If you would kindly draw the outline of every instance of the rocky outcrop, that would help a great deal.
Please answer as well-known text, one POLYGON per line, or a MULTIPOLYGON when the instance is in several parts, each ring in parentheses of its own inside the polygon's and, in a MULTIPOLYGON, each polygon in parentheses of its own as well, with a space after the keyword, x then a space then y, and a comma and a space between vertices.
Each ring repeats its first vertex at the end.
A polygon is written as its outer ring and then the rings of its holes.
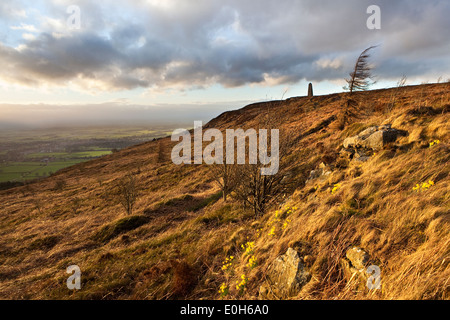
POLYGON ((375 126, 366 129, 357 135, 349 138, 345 139, 343 145, 345 149, 352 148, 365 148, 375 150, 380 150, 386 146, 389 143, 395 142, 399 136, 404 136, 405 132, 400 130, 394 129, 389 125, 375 126))
POLYGON ((398 137, 407 135, 406 131, 394 129, 389 125, 375 126, 371 127, 364 130, 357 135, 352 137, 346 138, 343 143, 343 147, 340 152, 336 160, 336 167, 341 168, 345 168, 349 166, 350 162, 354 161, 359 162, 367 162, 375 152, 381 150, 388 144, 396 141, 398 137))
POLYGON ((299 253, 290 247, 285 254, 275 259, 268 271, 267 280, 260 288, 260 292, 259 293, 260 299, 281 299, 295 296, 299 293, 301 289, 311 278, 310 273, 305 270, 304 264, 298 254, 299 253))

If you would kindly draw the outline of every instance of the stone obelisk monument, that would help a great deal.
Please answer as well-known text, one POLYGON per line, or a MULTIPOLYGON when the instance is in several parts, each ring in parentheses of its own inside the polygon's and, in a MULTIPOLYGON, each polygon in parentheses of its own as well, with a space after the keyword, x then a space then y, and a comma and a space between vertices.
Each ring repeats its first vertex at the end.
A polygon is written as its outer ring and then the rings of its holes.
POLYGON ((313 87, 312 83, 309 83, 308 92, 308 97, 313 97, 313 87))

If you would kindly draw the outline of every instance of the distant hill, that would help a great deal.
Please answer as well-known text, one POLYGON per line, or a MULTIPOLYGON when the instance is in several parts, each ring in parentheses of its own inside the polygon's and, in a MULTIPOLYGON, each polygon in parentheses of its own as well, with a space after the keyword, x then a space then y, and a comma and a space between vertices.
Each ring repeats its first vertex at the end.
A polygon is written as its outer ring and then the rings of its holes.
POLYGON ((205 124, 204 128, 264 128, 267 124, 284 131, 283 139, 289 139, 290 148, 283 156, 289 167, 289 190, 267 206, 264 214, 257 215, 231 196, 225 204, 211 169, 205 165, 173 165, 170 160, 171 141, 169 137, 128 148, 104 157, 64 169, 53 176, 35 183, 0 192, 0 299, 221 299, 289 298, 294 299, 449 299, 450 257, 449 163, 450 83, 444 83, 363 92, 349 98, 347 93, 256 103, 235 111, 227 112, 205 124), (402 134, 379 150, 343 148, 344 140, 373 127, 388 124, 402 134), (132 214, 128 215, 119 202, 118 185, 127 174, 134 178, 138 195, 132 214), (81 270, 82 290, 70 291, 66 285, 66 267, 77 264, 81 270), (369 290, 364 275, 371 264, 381 271, 381 290, 369 290), (271 281, 273 269, 293 267, 298 276, 283 278, 278 284, 271 281))

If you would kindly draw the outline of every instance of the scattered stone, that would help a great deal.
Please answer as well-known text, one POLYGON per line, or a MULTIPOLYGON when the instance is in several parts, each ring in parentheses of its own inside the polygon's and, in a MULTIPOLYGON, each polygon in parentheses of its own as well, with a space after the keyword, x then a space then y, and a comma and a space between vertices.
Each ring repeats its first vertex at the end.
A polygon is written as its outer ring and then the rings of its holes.
POLYGON ((346 252, 346 256, 349 261, 350 261, 352 266, 359 270, 364 269, 369 259, 369 256, 365 251, 358 247, 353 247, 346 252))
POLYGON ((262 299, 267 299, 270 295, 268 287, 265 285, 261 285, 259 291, 259 297, 262 299))
POLYGON ((366 149, 357 149, 356 151, 355 149, 354 158, 356 159, 365 157, 369 157, 372 153, 370 152, 366 149))
POLYGON ((307 181, 313 180, 326 176, 330 175, 332 172, 332 167, 322 162, 316 170, 312 170, 307 181))
POLYGON ((323 172, 331 172, 330 167, 323 162, 319 165, 319 168, 323 170, 323 172))
POLYGON ((364 162, 368 161, 373 153, 371 150, 365 149, 358 149, 355 151, 354 158, 355 161, 364 162))
POLYGON ((339 156, 337 160, 338 167, 347 167, 350 161, 353 160, 360 162, 364 162, 368 161, 373 154, 373 150, 369 149, 362 148, 356 149, 347 148, 343 148, 339 153, 339 156))
POLYGON ((340 266, 343 272, 344 278, 347 280, 352 279, 355 275, 355 274, 359 273, 359 270, 353 267, 348 259, 344 258, 340 259, 340 266))
POLYGON ((267 281, 260 287, 259 295, 261 299, 281 299, 296 296, 304 285, 309 281, 311 277, 309 272, 307 272, 301 258, 299 257, 298 252, 291 248, 289 248, 285 254, 275 259, 269 270, 267 277, 267 281))
POLYGON ((354 160, 358 162, 367 162, 370 158, 369 156, 365 156, 363 157, 355 158, 354 160))
POLYGON ((318 178, 322 175, 322 170, 312 170, 310 173, 308 180, 314 180, 318 178))
POLYGON ((359 290, 365 290, 366 286, 369 275, 366 271, 366 267, 368 263, 369 259, 369 255, 362 249, 358 247, 353 247, 346 252, 346 257, 340 260, 340 265, 343 272, 344 277, 348 282, 348 286, 350 284, 359 290))
POLYGON ((294 177, 293 173, 291 172, 293 171, 288 171, 283 177, 281 181, 280 180, 280 184, 287 184, 291 183, 294 177))

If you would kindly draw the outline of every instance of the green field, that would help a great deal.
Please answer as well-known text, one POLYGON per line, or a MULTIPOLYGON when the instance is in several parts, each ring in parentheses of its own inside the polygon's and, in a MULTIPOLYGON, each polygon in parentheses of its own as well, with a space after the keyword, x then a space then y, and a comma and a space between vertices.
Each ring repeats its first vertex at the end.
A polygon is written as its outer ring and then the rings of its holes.
POLYGON ((45 177, 59 170, 73 165, 85 161, 81 159, 77 160, 71 159, 66 161, 61 161, 49 162, 48 164, 37 162, 13 162, 5 164, 0 165, 0 182, 13 181, 23 181, 35 179, 45 177))
POLYGON ((46 177, 64 168, 92 159, 111 154, 111 150, 106 150, 94 147, 95 150, 75 152, 48 152, 31 153, 26 156, 26 161, 22 162, 18 161, 13 161, 0 164, 0 182, 15 181, 23 182, 26 181, 46 177), (44 158, 48 161, 43 161, 44 158))
POLYGON ((173 129, 184 126, 175 125, 155 125, 149 128, 145 126, 129 127, 112 126, 96 127, 51 128, 28 130, 0 130, 0 183, 9 181, 14 182, 23 182, 46 177, 62 169, 75 164, 111 154, 114 149, 120 150, 127 147, 171 134, 173 129))
POLYGON ((26 156, 27 161, 23 162, 13 161, 0 164, 0 182, 13 181, 17 181, 21 182, 46 177, 62 169, 72 165, 92 159, 111 154, 111 151, 98 148, 91 148, 96 150, 76 152, 71 153, 67 152, 31 153, 26 156), (40 160, 47 159, 48 161, 44 162, 40 160))
POLYGON ((46 158, 67 159, 78 159, 93 158, 100 157, 106 155, 111 154, 111 150, 95 150, 91 151, 86 151, 70 153, 65 152, 43 153, 35 153, 29 154, 27 155, 27 159, 42 159, 46 158))
POLYGON ((91 150, 93 151, 67 152, 43 152, 31 153, 26 156, 27 162, 9 162, 0 164, 0 182, 13 181, 23 181, 36 179, 46 177, 57 171, 81 162, 111 154, 111 150, 91 150), (41 159, 48 159, 48 162, 42 162, 41 159))

